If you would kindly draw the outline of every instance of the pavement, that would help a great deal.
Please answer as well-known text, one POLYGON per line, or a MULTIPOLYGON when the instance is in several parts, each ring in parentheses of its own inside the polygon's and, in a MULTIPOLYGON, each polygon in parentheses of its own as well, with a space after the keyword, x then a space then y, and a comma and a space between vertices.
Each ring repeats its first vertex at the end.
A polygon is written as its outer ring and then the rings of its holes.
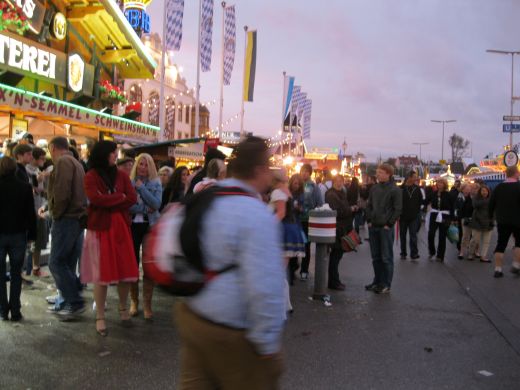
MULTIPOLYGON (((280 387, 285 389, 520 389, 520 318, 518 298, 520 279, 507 272, 503 279, 492 278, 493 268, 490 264, 457 260, 455 247, 449 244, 445 264, 428 261, 423 229, 420 241, 421 260, 417 263, 399 260, 399 249, 395 246, 396 264, 391 295, 378 295, 365 291, 363 286, 372 280, 372 271, 368 242, 361 245, 358 252, 345 254, 340 266, 340 273, 347 288, 345 292, 332 292, 332 306, 326 307, 319 301, 311 301, 312 282, 296 282, 291 291, 295 311, 288 321, 285 334, 284 352, 286 370, 280 387)), ((53 293, 50 279, 41 279, 30 289, 24 289, 22 295, 24 321, 20 323, 0 323, 0 389, 154 389, 175 388, 178 371, 178 338, 172 322, 172 297, 158 292, 154 297, 155 321, 150 325, 141 318, 135 319, 133 328, 127 329, 119 326, 115 288, 110 289, 107 315, 108 337, 102 338, 95 333, 93 312, 89 309, 78 322, 62 323, 46 312, 45 296, 53 293)), ((91 305, 91 289, 83 293, 91 305)), ((510 264, 510 257, 506 257, 506 264, 510 264)))

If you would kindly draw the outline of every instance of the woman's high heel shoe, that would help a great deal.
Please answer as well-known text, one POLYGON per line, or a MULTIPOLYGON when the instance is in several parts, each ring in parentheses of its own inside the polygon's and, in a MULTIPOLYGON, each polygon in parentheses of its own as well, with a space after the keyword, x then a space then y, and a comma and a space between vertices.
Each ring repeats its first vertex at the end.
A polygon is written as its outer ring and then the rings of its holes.
POLYGON ((105 318, 96 318, 96 331, 100 336, 105 337, 108 335, 108 331, 107 331, 106 327, 100 328, 98 326, 98 322, 101 321, 105 321, 105 318))

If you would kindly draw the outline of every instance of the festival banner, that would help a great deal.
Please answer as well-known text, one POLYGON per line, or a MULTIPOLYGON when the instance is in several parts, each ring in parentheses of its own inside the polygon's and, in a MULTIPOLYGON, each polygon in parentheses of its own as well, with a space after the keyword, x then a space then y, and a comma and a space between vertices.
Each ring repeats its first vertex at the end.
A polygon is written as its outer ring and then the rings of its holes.
POLYGON ((166 9, 167 15, 166 40, 166 50, 179 51, 181 46, 183 33, 183 24, 184 4, 184 0, 167 0, 167 5, 166 9))
POLYGON ((224 45, 225 49, 224 56, 224 85, 230 85, 231 79, 234 63, 235 58, 236 38, 236 25, 235 6, 233 5, 225 8, 225 28, 224 45))
POLYGON ((247 43, 245 59, 244 83, 243 100, 249 102, 253 102, 254 90, 255 78, 256 66, 257 44, 257 30, 247 31, 247 43))
POLYGON ((201 69, 204 73, 211 70, 212 44, 213 18, 213 12, 214 4, 213 0, 202 0, 202 13, 200 30, 201 38, 200 42, 201 46, 200 48, 201 58, 201 69))

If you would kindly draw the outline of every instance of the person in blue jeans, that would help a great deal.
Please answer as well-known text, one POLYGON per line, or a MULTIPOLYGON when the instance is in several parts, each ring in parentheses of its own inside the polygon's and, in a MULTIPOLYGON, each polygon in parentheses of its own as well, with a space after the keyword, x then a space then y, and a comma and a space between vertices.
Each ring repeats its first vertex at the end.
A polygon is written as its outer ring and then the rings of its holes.
MULTIPOLYGON (((86 208, 87 202, 84 187, 84 170, 82 166, 73 156, 69 150, 68 140, 63 137, 55 137, 49 143, 49 150, 54 163, 54 168, 49 178, 48 195, 48 205, 49 213, 52 219, 51 236, 51 251, 49 261, 49 268, 64 301, 62 306, 50 310, 64 321, 75 319, 85 308, 83 299, 80 294, 80 286, 76 272, 77 262, 82 248, 84 233, 84 225, 83 220, 86 215, 86 208)), ((40 216, 45 217, 44 210, 39 209, 40 216)))
POLYGON ((21 311, 21 302, 20 302, 22 279, 21 273, 28 241, 36 240, 36 216, 32 189, 29 183, 24 183, 15 177, 17 166, 15 160, 6 156, 0 159, 0 222, 0 268, 0 321, 9 320, 9 312, 11 321, 20 321, 23 317, 21 311), (10 269, 10 284, 9 299, 7 295, 6 264, 7 255, 9 257, 10 269))
POLYGON ((393 277, 394 265, 393 253, 394 233, 394 226, 400 215, 402 210, 402 190, 397 187, 393 179, 394 168, 388 164, 382 164, 377 169, 376 174, 378 183, 373 186, 370 191, 367 207, 367 219, 369 230, 369 237, 371 254, 373 262, 374 276, 373 282, 365 286, 365 289, 380 294, 386 294, 390 292, 393 277))

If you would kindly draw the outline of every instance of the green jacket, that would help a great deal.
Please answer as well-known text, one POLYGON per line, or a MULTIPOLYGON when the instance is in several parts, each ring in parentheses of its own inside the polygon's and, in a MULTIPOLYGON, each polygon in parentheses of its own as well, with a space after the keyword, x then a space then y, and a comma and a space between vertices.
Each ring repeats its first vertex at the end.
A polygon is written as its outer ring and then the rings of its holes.
POLYGON ((370 191, 366 212, 367 218, 367 222, 372 224, 373 227, 393 226, 400 216, 402 209, 402 190, 397 187, 392 178, 390 181, 373 185, 370 191))

